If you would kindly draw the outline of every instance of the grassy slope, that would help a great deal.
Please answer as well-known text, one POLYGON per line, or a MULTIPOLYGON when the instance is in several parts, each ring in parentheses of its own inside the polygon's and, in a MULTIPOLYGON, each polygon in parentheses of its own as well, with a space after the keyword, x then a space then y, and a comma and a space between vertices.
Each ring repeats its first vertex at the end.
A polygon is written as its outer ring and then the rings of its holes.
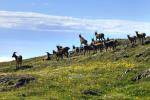
POLYGON ((142 72, 144 70, 150 68, 150 54, 144 55, 138 58, 134 56, 142 52, 147 53, 150 45, 146 45, 144 46, 139 46, 135 48, 130 48, 118 47, 117 52, 104 52, 89 56, 84 56, 74 57, 57 62, 55 60, 51 61, 42 61, 42 58, 35 58, 24 61, 24 65, 33 65, 33 68, 22 70, 15 71, 15 62, 3 63, 0 64, 0 75, 24 76, 32 76, 36 77, 36 80, 31 82, 28 84, 20 88, 16 88, 9 91, 0 92, 0 98, 3 99, 13 100, 22 99, 43 100, 47 99, 54 100, 65 100, 94 99, 92 100, 101 99, 113 100, 128 99, 137 99, 142 100, 140 99, 146 100, 150 99, 150 79, 143 79, 136 82, 131 82, 131 78, 142 72), (86 91, 94 91, 97 93, 92 95, 84 93, 86 91), (126 74, 122 74, 128 69, 132 70, 126 74), (129 56, 130 57, 126 57, 126 55, 129 56))

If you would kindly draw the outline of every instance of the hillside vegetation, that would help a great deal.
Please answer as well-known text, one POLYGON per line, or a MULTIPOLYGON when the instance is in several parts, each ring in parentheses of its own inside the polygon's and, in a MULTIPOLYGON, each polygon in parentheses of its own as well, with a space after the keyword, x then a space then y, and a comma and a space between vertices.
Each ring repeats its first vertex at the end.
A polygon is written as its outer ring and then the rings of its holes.
POLYGON ((136 47, 132 48, 126 45, 122 45, 118 46, 116 50, 114 51, 103 52, 84 56, 84 55, 70 57, 69 59, 65 58, 64 60, 56 62, 55 58, 50 61, 42 61, 43 57, 38 57, 30 59, 24 60, 23 65, 19 70, 15 70, 15 61, 4 63, 0 63, 0 99, 3 100, 88 100, 86 99, 95 100, 125 100, 123 99, 130 100, 150 100, 150 74, 143 75, 143 73, 150 68, 150 44, 147 45, 137 45, 136 47))

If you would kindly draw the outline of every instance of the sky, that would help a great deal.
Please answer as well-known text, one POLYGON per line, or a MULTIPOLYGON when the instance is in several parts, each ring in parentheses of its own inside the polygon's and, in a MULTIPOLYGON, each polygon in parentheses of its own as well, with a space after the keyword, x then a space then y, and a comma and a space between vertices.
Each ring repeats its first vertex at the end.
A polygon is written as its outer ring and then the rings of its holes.
POLYGON ((45 52, 50 52, 54 49, 56 49, 56 45, 70 46, 74 45, 79 46, 80 44, 79 40, 78 35, 81 34, 90 42, 94 36, 94 32, 96 31, 105 33, 105 37, 116 38, 126 38, 126 34, 135 35, 135 31, 145 32, 148 35, 150 35, 150 8, 149 3, 150 5, 150 0, 0 0, 0 46, 1 44, 0 53, 0 62, 5 61, 12 60, 11 56, 14 51, 16 51, 18 55, 22 54, 24 58, 28 58, 43 55, 45 55, 45 52))

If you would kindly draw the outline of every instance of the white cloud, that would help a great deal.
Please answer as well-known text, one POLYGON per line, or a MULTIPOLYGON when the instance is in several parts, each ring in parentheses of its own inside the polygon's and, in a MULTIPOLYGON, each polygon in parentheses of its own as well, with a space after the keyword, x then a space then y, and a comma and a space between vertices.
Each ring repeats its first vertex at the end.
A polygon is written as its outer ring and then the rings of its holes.
POLYGON ((9 57, 0 57, 0 62, 3 62, 15 60, 13 58, 9 57))
POLYGON ((0 11, 0 28, 19 29, 31 30, 40 31, 73 31, 75 32, 80 31, 97 31, 111 33, 134 33, 136 30, 148 33, 150 33, 150 22, 140 22, 136 21, 120 20, 101 19, 88 19, 76 18, 64 16, 56 16, 43 14, 30 12, 20 12, 4 11, 0 11))

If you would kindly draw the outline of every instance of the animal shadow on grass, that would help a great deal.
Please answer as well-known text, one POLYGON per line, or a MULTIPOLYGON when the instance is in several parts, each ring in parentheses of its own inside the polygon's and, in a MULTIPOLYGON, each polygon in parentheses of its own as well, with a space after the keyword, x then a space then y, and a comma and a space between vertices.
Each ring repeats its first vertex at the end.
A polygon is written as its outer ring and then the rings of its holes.
POLYGON ((14 70, 25 70, 33 68, 33 66, 29 65, 25 65, 21 66, 14 70))

